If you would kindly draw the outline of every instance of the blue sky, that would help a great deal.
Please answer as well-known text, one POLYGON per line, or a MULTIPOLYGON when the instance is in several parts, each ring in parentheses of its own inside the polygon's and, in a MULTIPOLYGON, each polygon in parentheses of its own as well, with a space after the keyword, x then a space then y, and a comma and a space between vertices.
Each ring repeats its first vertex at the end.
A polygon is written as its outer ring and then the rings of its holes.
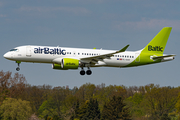
POLYGON ((179 86, 179 69, 180 65, 179 61, 180 29, 180 7, 179 9, 180 1, 178 0, 173 0, 173 2, 169 0, 153 0, 149 1, 139 0, 50 0, 38 0, 34 1, 26 0, 0 0, 0 38, 1 42, 0 47, 0 66, 2 71, 10 71, 14 74, 16 71, 17 64, 13 61, 6 60, 2 55, 12 48, 23 45, 34 45, 57 46, 67 47, 88 48, 107 49, 118 50, 124 47, 125 45, 130 44, 129 51, 133 51, 141 49, 164 27, 169 26, 173 28, 166 47, 165 52, 167 54, 177 54, 176 59, 173 61, 157 64, 139 67, 129 68, 92 68, 93 74, 90 76, 79 76, 79 70, 60 71, 52 69, 51 64, 27 63, 22 63, 19 73, 24 75, 26 78, 28 83, 32 85, 39 85, 48 84, 54 86, 64 86, 69 85, 70 89, 76 86, 78 87, 86 83, 92 83, 96 85, 103 83, 107 85, 113 85, 138 86, 146 85, 151 83, 158 84, 161 86, 179 86))

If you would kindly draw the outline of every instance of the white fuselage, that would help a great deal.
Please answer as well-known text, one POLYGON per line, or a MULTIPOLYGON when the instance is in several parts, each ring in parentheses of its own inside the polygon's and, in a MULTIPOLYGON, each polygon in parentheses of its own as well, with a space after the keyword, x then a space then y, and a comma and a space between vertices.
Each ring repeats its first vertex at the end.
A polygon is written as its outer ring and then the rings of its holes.
POLYGON ((172 28, 170 27, 164 27, 143 49, 138 51, 131 52, 125 50, 130 46, 128 45, 127 45, 123 48, 117 51, 113 50, 91 49, 70 48, 62 47, 56 46, 58 47, 42 46, 36 46, 30 45, 17 47, 11 50, 4 55, 4 58, 15 61, 18 65, 19 66, 15 69, 18 71, 20 70, 19 65, 22 62, 45 63, 49 63, 52 64, 52 68, 55 69, 61 70, 76 69, 81 68, 80 74, 83 75, 87 74, 91 76, 92 72, 89 67, 103 67, 101 66, 108 67, 132 67, 136 66, 147 65, 161 62, 170 61, 174 59, 175 55, 169 55, 163 54, 166 44, 172 28), (84 67, 85 67, 89 68, 88 69, 85 73, 84 67))
MULTIPOLYGON (((77 59, 85 63, 89 61, 85 60, 82 60, 80 59, 96 56, 110 53, 115 52, 115 50, 111 50, 93 49, 84 49, 74 48, 58 47, 40 46, 35 46, 29 45, 27 46, 23 46, 17 47, 8 52, 4 55, 4 57, 10 60, 17 61, 25 62, 42 63, 56 63, 60 64, 60 60, 63 58, 72 58, 77 59)), ((136 59, 139 55, 141 51, 132 52, 128 51, 124 52, 115 54, 112 57, 100 60, 95 64, 90 66, 93 67, 107 66, 111 67, 121 67, 125 66, 129 64, 136 59)))

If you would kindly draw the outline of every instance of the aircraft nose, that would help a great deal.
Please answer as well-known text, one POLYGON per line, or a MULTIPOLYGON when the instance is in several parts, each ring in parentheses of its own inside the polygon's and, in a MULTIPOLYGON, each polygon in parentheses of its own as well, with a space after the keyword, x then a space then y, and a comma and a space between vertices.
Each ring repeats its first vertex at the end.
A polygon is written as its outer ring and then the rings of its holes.
POLYGON ((10 54, 8 53, 6 53, 2 56, 7 59, 10 58, 10 54))

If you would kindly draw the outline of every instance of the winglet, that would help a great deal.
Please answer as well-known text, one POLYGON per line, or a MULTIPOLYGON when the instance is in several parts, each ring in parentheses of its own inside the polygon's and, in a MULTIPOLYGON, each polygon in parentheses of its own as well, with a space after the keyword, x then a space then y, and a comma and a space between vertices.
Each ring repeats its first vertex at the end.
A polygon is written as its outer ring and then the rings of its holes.
POLYGON ((125 52, 125 51, 129 46, 130 45, 126 45, 125 47, 118 51, 117 50, 118 54, 120 52, 125 52))

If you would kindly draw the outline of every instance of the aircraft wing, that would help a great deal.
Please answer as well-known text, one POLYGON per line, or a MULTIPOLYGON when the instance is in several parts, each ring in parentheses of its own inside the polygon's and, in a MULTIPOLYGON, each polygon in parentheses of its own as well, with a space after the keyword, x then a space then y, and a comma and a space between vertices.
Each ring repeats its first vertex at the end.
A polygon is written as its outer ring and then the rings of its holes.
POLYGON ((162 59, 172 57, 177 56, 175 55, 165 55, 163 56, 159 56, 151 58, 155 60, 162 59))
POLYGON ((125 52, 125 51, 129 46, 130 45, 126 45, 125 47, 118 51, 106 54, 105 54, 94 56, 82 58, 80 60, 83 62, 87 63, 91 63, 95 64, 99 61, 102 61, 104 59, 110 59, 110 57, 111 57, 115 54, 123 52, 125 52))

